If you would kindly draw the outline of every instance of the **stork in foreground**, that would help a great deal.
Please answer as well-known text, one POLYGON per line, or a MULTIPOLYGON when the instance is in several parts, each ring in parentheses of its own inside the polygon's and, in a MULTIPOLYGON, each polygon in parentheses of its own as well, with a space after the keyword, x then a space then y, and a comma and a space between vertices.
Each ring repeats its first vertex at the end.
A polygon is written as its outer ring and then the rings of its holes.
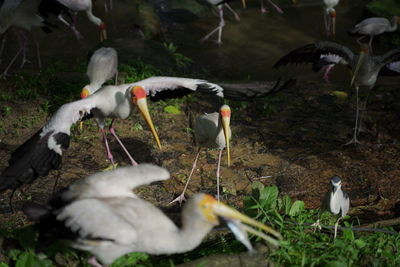
MULTIPOLYGON (((340 176, 333 176, 330 181, 330 190, 326 193, 322 202, 321 209, 326 210, 330 212, 335 215, 338 215, 340 212, 340 216, 336 221, 334 229, 334 239, 336 239, 337 234, 337 230, 340 220, 345 217, 349 210, 350 206, 350 200, 348 194, 341 189, 341 184, 342 184, 340 176)), ((319 218, 313 226, 320 228, 319 218)))
MULTIPOLYGON (((209 39, 212 35, 218 31, 217 45, 222 43, 222 31, 225 24, 224 18, 223 11, 224 6, 228 8, 233 14, 236 20, 240 22, 240 17, 227 2, 229 2, 230 1, 222 0, 205 0, 210 4, 216 6, 216 7, 218 11, 220 21, 218 26, 215 28, 201 39, 201 41, 205 41, 209 39)), ((243 5, 245 8, 245 0, 242 0, 243 5)))
MULTIPOLYGON (((36 12, 37 6, 36 1, 22 0, 2 0, 0 3, 0 35, 4 34, 5 36, 7 30, 14 26, 20 30, 16 31, 18 39, 19 39, 20 47, 16 55, 12 59, 9 64, 5 69, 1 76, 6 77, 9 69, 22 52, 22 62, 20 66, 21 69, 28 60, 26 58, 27 37, 22 30, 30 31, 34 27, 40 27, 47 33, 51 32, 51 25, 42 17, 36 12)), ((41 69, 41 62, 38 42, 35 41, 39 69, 41 69)), ((0 58, 5 46, 6 38, 4 35, 0 50, 0 58)))
POLYGON ((364 86, 371 90, 374 86, 378 77, 383 69, 392 70, 392 73, 396 73, 394 65, 400 62, 400 48, 397 48, 390 51, 381 56, 373 56, 366 45, 362 47, 359 55, 355 55, 350 49, 342 45, 333 42, 321 41, 301 47, 291 52, 280 59, 275 63, 274 67, 278 67, 292 63, 297 64, 308 63, 312 63, 315 70, 318 70, 325 66, 328 66, 325 72, 324 76, 328 77, 328 74, 332 67, 339 63, 350 67, 354 73, 351 82, 354 86, 356 90, 356 96, 357 100, 356 107, 356 114, 353 138, 346 144, 356 143, 360 143, 357 138, 360 123, 359 114, 360 108, 358 95, 360 86, 364 86))
POLYGON ((216 200, 212 196, 200 193, 193 196, 183 208, 182 217, 182 227, 178 228, 163 212, 152 204, 136 196, 132 191, 136 187, 158 181, 169 179, 169 171, 157 166, 148 164, 141 164, 134 167, 123 167, 107 172, 98 173, 87 177, 73 184, 59 196, 57 201, 50 202, 46 207, 33 203, 29 203, 24 207, 24 211, 32 220, 39 222, 36 226, 39 230, 41 240, 52 233, 57 234, 56 238, 63 239, 69 238, 74 248, 90 252, 96 257, 88 261, 94 266, 100 266, 96 260, 96 258, 104 264, 110 264, 122 255, 132 252, 141 252, 158 255, 163 254, 182 253, 196 248, 212 228, 220 224, 220 219, 239 223, 245 230, 262 238, 274 245, 279 246, 276 239, 245 224, 253 226, 273 235, 280 240, 281 236, 277 231, 246 216, 216 200), (61 233, 69 233, 61 237, 61 233))
POLYGON ((75 26, 76 19, 75 15, 71 15, 71 13, 75 13, 81 11, 85 11, 87 16, 89 20, 98 27, 100 34, 100 41, 103 41, 107 39, 106 26, 104 22, 99 18, 94 15, 92 9, 92 0, 41 0, 41 3, 39 7, 39 13, 48 18, 49 14, 54 14, 62 22, 74 31, 73 32, 78 40, 82 38, 82 36, 75 26), (71 18, 72 22, 68 22, 63 16, 63 14, 67 14, 71 18))
MULTIPOLYGON (((105 89, 110 91, 114 90, 117 92, 122 92, 128 88, 133 88, 132 91, 136 88, 143 90, 143 97, 150 96, 150 99, 156 100, 179 96, 188 92, 192 92, 196 91, 215 95, 219 97, 223 97, 223 90, 219 85, 208 82, 204 80, 186 78, 172 77, 152 77, 134 83, 115 86, 111 86, 103 87, 94 94, 100 93, 105 89)), ((113 166, 115 166, 112 154, 109 148, 107 138, 105 132, 105 123, 103 111, 97 109, 93 111, 93 115, 97 122, 101 130, 107 151, 107 155, 113 166)), ((113 119, 109 128, 110 133, 114 136, 131 161, 132 165, 136 165, 137 164, 115 132, 114 123, 114 119, 113 119)), ((87 98, 89 91, 84 89, 83 89, 81 94, 82 98, 87 98)), ((114 98, 118 98, 117 93, 116 93, 114 98)), ((106 96, 103 100, 108 101, 106 96)), ((158 145, 161 146, 157 138, 158 145)), ((124 110, 124 107, 120 108, 124 110)), ((156 131, 152 128, 154 132, 156 131)))
MULTIPOLYGON (((109 86, 84 99, 65 104, 59 108, 46 125, 27 141, 13 152, 9 161, 9 165, 0 176, 0 192, 9 189, 13 190, 10 199, 10 204, 15 190, 23 184, 31 182, 40 176, 46 176, 50 170, 60 168, 63 151, 69 147, 71 126, 79 120, 85 112, 93 112, 101 128, 104 128, 105 118, 114 118, 127 119, 134 110, 134 104, 138 107, 143 116, 150 128, 159 148, 161 145, 158 136, 151 119, 147 106, 145 90, 138 86, 123 85, 121 86, 109 86)), ((113 163, 113 158, 106 141, 106 146, 109 160, 113 163)))
POLYGON ((219 201, 219 188, 220 166, 222 151, 226 146, 227 156, 227 162, 230 167, 230 143, 231 133, 230 124, 231 110, 228 105, 223 105, 220 109, 220 113, 216 112, 202 115, 196 118, 194 127, 194 131, 196 143, 199 148, 189 176, 182 193, 175 199, 168 204, 178 201, 180 205, 185 199, 184 195, 194 171, 202 147, 211 148, 217 148, 219 151, 216 176, 217 176, 217 198, 219 201))
POLYGON ((332 33, 332 36, 335 36, 336 30, 336 12, 335 8, 337 4, 338 6, 339 0, 323 0, 324 12, 324 24, 327 36, 331 35, 332 33))
POLYGON ((374 17, 366 19, 362 21, 353 27, 348 33, 354 36, 362 36, 357 39, 358 44, 365 36, 369 36, 369 47, 372 51, 372 41, 374 36, 382 34, 386 32, 392 32, 396 30, 400 21, 400 17, 394 15, 390 21, 388 19, 380 17, 374 17))

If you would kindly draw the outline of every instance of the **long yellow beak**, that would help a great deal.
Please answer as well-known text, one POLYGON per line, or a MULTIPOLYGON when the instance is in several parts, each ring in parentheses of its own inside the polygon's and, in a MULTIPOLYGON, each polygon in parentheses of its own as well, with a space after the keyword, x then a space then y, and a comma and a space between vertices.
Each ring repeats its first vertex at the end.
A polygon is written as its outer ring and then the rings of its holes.
POLYGON ((366 49, 361 49, 358 60, 356 64, 355 70, 354 70, 350 85, 350 87, 352 87, 354 83, 355 79, 357 76, 360 68, 363 63, 365 57, 368 52, 366 49))
POLYGON ((228 168, 230 165, 230 137, 229 139, 230 133, 230 117, 222 117, 222 125, 225 139, 226 145, 228 168))
POLYGON ((141 98, 136 101, 136 104, 138 107, 150 129, 156 141, 159 148, 161 149, 161 144, 157 133, 154 126, 149 112, 148 109, 146 98, 141 98))
MULTIPOLYGON (((270 227, 258 222, 251 218, 226 205, 221 202, 215 201, 212 207, 213 212, 218 216, 222 217, 227 220, 235 220, 255 227, 263 230, 271 234, 277 238, 277 239, 282 240, 282 237, 280 233, 270 227)), ((241 225, 246 231, 258 236, 263 239, 276 246, 280 246, 277 240, 273 238, 267 236, 263 233, 252 228, 246 225, 241 225)))
POLYGON ((242 0, 243 9, 244 8, 246 8, 246 0, 242 0))
POLYGON ((334 17, 336 16, 332 17, 332 33, 333 37, 335 37, 336 31, 336 17, 334 17))
POLYGON ((101 42, 107 40, 107 34, 106 27, 104 22, 102 22, 99 26, 100 36, 100 40, 101 42))

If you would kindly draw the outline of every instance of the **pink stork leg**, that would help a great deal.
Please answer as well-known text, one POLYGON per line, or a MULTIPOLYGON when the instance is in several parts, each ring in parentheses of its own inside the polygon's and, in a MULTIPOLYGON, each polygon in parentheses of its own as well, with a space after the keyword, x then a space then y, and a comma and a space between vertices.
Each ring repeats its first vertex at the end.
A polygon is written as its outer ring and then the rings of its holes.
POLYGON ((6 68, 5 68, 4 72, 0 75, 0 79, 1 78, 5 79, 7 77, 9 68, 11 67, 21 52, 22 52, 23 48, 21 47, 18 51, 17 53, 6 68))
POLYGON ((189 176, 184 188, 183 192, 175 199, 168 204, 169 205, 177 201, 179 202, 179 205, 181 205, 183 201, 185 201, 186 200, 184 195, 186 190, 187 190, 188 185, 192 176, 197 164, 197 162, 200 152, 201 149, 199 147, 195 160, 193 164, 192 169, 189 176))
POLYGON ((98 262, 94 256, 90 257, 88 260, 88 264, 89 264, 94 267, 102 267, 104 266, 99 263, 98 262))
POLYGON ((220 152, 219 153, 217 166, 217 170, 216 174, 217 178, 217 199, 219 202, 220 196, 220 190, 219 192, 220 185, 219 187, 220 183, 220 165, 222 153, 222 149, 218 151, 220 152))
POLYGON ((218 5, 217 7, 219 12, 220 22, 218 26, 205 36, 201 39, 201 41, 205 41, 209 39, 217 30, 218 32, 218 36, 217 43, 220 44, 221 44, 221 42, 222 30, 225 25, 224 19, 223 16, 223 5, 218 5))
MULTIPOLYGON (((277 12, 282 14, 283 12, 283 10, 278 6, 270 0, 266 0, 277 10, 277 12)), ((263 0, 262 1, 263 3, 263 0)))
POLYGON ((112 153, 111 153, 107 139, 106 132, 105 134, 105 130, 102 126, 100 129, 102 134, 106 149, 107 153, 107 158, 110 160, 113 167, 114 169, 115 167, 115 165, 112 153))
POLYGON ((356 113, 355 124, 353 138, 348 142, 344 145, 357 144, 361 144, 361 142, 359 142, 357 138, 359 123, 359 109, 360 111, 359 104, 359 86, 357 85, 355 86, 356 92, 356 113))
POLYGON ((261 6, 260 10, 262 14, 264 14, 268 12, 266 8, 264 6, 264 0, 261 0, 261 6))
POLYGON ((128 151, 120 139, 117 135, 115 131, 115 129, 113 125, 114 121, 114 119, 113 119, 109 128, 110 133, 114 136, 119 144, 127 155, 130 160, 131 160, 131 164, 134 166, 138 165, 138 164, 133 158, 128 151))
POLYGON ((233 13, 234 16, 237 21, 240 21, 240 17, 228 3, 224 3, 224 4, 228 9, 229 10, 233 13))
POLYGON ((83 38, 82 34, 77 30, 74 23, 72 23, 72 24, 66 21, 62 16, 63 15, 59 15, 58 18, 58 19, 70 28, 74 33, 77 39, 79 40, 83 38))

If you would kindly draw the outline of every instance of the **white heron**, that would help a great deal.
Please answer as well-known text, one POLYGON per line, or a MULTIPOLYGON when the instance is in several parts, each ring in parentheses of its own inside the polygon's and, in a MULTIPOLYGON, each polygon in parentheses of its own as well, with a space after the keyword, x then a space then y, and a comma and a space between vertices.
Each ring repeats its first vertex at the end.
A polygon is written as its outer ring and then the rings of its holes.
POLYGON ((382 34, 386 32, 392 32, 396 31, 400 22, 400 17, 396 16, 393 16, 390 21, 387 18, 377 17, 368 18, 355 25, 349 32, 350 35, 361 35, 361 37, 357 39, 358 44, 365 36, 369 36, 369 48, 372 49, 372 41, 374 36, 382 34))
MULTIPOLYGON (((104 125, 105 118, 114 118, 127 119, 133 111, 136 104, 150 128, 159 148, 162 148, 158 136, 151 119, 147 106, 145 90, 138 86, 122 85, 124 86, 109 86, 84 99, 65 104, 59 108, 46 125, 27 141, 19 147, 13 152, 9 161, 9 165, 0 176, 0 192, 9 189, 13 190, 10 198, 10 202, 16 189, 23 184, 31 182, 38 177, 47 175, 50 170, 59 168, 63 152, 69 147, 71 126, 79 120, 85 112, 93 112, 100 126, 104 125)), ((107 156, 113 164, 113 157, 106 141, 107 156)))
POLYGON ((200 193, 193 196, 184 207, 182 213, 182 227, 178 228, 162 211, 152 204, 136 196, 132 191, 137 186, 150 184, 151 182, 169 179, 169 171, 157 166, 148 164, 141 164, 134 167, 121 167, 109 172, 98 173, 85 178, 71 185, 66 191, 62 192, 55 207, 51 201, 47 207, 29 202, 24 208, 24 212, 32 219, 38 222, 37 226, 42 236, 48 235, 53 232, 59 234, 68 231, 73 238, 69 242, 74 248, 90 252, 95 257, 88 261, 94 266, 101 266, 96 259, 100 260, 103 264, 110 264, 122 255, 132 252, 141 252, 158 255, 163 254, 182 253, 196 248, 207 234, 216 226, 220 224, 220 218, 230 222, 240 223, 239 227, 262 238, 274 245, 278 245, 277 239, 281 239, 281 235, 277 231, 246 216, 216 200, 212 196, 200 193), (270 236, 247 225, 258 228, 274 236, 270 236), (56 231, 51 231, 53 227, 56 231))
POLYGON ((323 11, 324 17, 324 23, 327 36, 331 34, 335 37, 336 29, 336 12, 335 7, 339 4, 339 0, 323 0, 324 12, 323 11))
POLYGON ((168 204, 178 201, 180 205, 185 199, 184 195, 194 171, 202 147, 207 148, 217 148, 219 151, 216 176, 217 176, 217 198, 219 201, 219 189, 220 167, 221 158, 223 149, 226 148, 227 154, 227 163, 230 167, 230 143, 231 133, 230 124, 231 110, 228 105, 224 105, 220 108, 220 112, 211 113, 198 116, 195 121, 194 128, 195 140, 198 147, 198 151, 189 176, 182 193, 175 199, 168 204))
MULTIPOLYGON (((351 80, 351 87, 353 83, 356 90, 356 96, 357 100, 355 124, 353 138, 346 144, 359 143, 357 136, 361 119, 359 119, 359 99, 358 95, 360 86, 364 86, 371 90, 374 86, 379 75, 382 69, 387 69, 391 70, 395 69, 394 64, 400 61, 400 48, 397 48, 390 51, 381 56, 374 56, 365 44, 361 49, 359 55, 355 55, 350 49, 345 46, 333 42, 323 41, 318 42, 301 47, 292 51, 280 59, 275 63, 274 67, 278 67, 292 63, 298 64, 305 63, 313 63, 313 67, 317 70, 326 65, 329 66, 338 64, 342 64, 347 66, 353 70, 353 76, 351 80)), ((325 73, 326 77, 328 74, 326 71, 325 73)))
MULTIPOLYGON (((330 212, 335 215, 341 214, 337 220, 334 227, 334 239, 336 239, 337 234, 337 230, 340 220, 345 217, 349 210, 350 206, 350 199, 347 193, 342 190, 341 187, 342 184, 340 176, 333 176, 330 181, 330 188, 324 197, 322 201, 321 210, 326 210, 330 212)), ((319 218, 313 226, 320 228, 319 218)))
POLYGON ((81 39, 82 36, 75 26, 75 15, 70 14, 74 13, 81 11, 85 11, 87 16, 89 20, 98 27, 100 34, 100 41, 103 41, 107 39, 106 25, 101 19, 93 14, 92 7, 92 0, 41 0, 41 3, 39 7, 39 13, 46 17, 50 16, 48 14, 53 14, 73 31, 77 39, 81 39), (68 22, 63 16, 63 14, 67 14, 72 21, 68 22))
MULTIPOLYGON (((9 28, 14 27, 18 28, 17 34, 20 44, 20 48, 9 64, 5 69, 1 76, 6 77, 9 69, 22 52, 22 62, 19 68, 22 68, 27 61, 26 56, 27 36, 20 31, 23 30, 29 31, 34 27, 40 27, 47 33, 53 31, 49 28, 53 25, 48 23, 45 19, 38 14, 37 10, 38 4, 36 1, 28 0, 2 0, 0 3, 0 35, 5 33, 9 28)), ((41 62, 38 42, 35 41, 39 69, 41 69, 41 62)), ((5 46, 6 38, 4 35, 0 50, 0 58, 5 46)))

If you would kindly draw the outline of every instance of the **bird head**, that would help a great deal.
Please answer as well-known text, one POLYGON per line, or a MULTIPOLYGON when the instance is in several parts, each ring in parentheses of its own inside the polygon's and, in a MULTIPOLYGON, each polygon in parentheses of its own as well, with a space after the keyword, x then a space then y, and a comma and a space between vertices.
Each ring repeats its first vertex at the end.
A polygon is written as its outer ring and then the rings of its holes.
POLYGON ((268 233, 272 234, 274 236, 278 239, 282 239, 281 234, 270 227, 258 222, 251 218, 243 214, 221 202, 216 199, 210 195, 201 193, 194 196, 198 209, 204 218, 207 222, 213 225, 218 225, 220 222, 219 217, 228 222, 234 222, 248 225, 243 225, 245 230, 264 239, 277 246, 278 246, 277 240, 273 238, 268 236, 262 232, 256 230, 250 226, 263 230, 268 233))
POLYGON ((101 42, 107 40, 107 37, 106 26, 104 22, 101 22, 99 26, 100 36, 100 40, 101 42))
POLYGON ((334 176, 331 179, 331 183, 333 193, 334 192, 341 187, 341 180, 339 176, 334 176))
POLYGON ((90 89, 89 91, 88 86, 85 86, 82 90, 80 94, 81 98, 82 99, 83 99, 89 96, 90 94, 90 89))
POLYGON ((225 138, 227 154, 228 164, 229 167, 230 165, 230 126, 231 110, 229 106, 228 105, 224 105, 220 108, 220 112, 222 121, 222 125, 225 138))
POLYGON ((161 144, 157 133, 154 126, 149 112, 148 109, 146 97, 146 91, 140 86, 133 86, 130 90, 130 91, 132 98, 132 103, 136 104, 144 118, 150 129, 156 141, 159 148, 161 149, 161 144))

